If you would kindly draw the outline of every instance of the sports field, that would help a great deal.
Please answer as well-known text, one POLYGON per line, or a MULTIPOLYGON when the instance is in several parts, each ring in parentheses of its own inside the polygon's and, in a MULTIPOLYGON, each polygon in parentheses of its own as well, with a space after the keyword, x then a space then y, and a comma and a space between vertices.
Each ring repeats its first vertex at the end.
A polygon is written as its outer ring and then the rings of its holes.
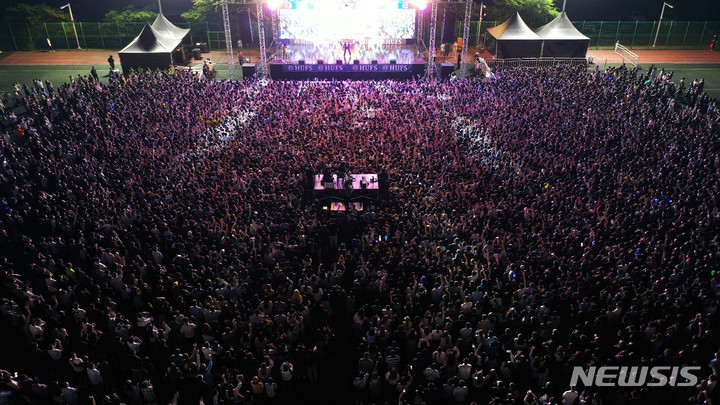
POLYGON ((710 63, 654 63, 640 63, 640 66, 645 73, 652 64, 658 69, 665 68, 666 72, 674 71, 673 82, 678 83, 681 78, 685 77, 686 86, 691 83, 694 79, 705 79, 705 90, 712 98, 720 99, 720 64, 710 63))
MULTIPOLYGON (((85 52, 60 52, 59 54, 21 52, 0 54, 0 92, 4 93, 12 90, 14 82, 31 84, 34 78, 52 81, 57 88, 62 83, 68 81, 69 76, 90 75, 90 69, 95 65, 102 82, 107 80, 108 68, 106 60, 108 52, 85 52), (56 61, 65 61, 78 62, 84 60, 88 62, 79 64, 52 64, 56 61)), ((704 78, 706 83, 705 89, 711 97, 720 99, 720 52, 674 51, 672 55, 668 55, 666 51, 646 51, 641 56, 641 67, 645 72, 649 66, 653 65, 659 69, 664 68, 668 71, 674 71, 674 81, 679 81, 682 77, 686 77, 686 83, 690 83, 694 79, 704 78), (699 61, 705 59, 709 62, 685 63, 677 63, 681 61, 699 61)), ((589 54, 600 54, 594 58, 602 67, 616 64, 616 58, 610 59, 598 51, 590 50, 589 54)), ((216 63, 217 78, 223 79, 228 77, 228 64, 216 63)), ((212 57, 217 62, 223 60, 221 54, 213 52, 212 57)), ((238 76, 241 69, 237 66, 238 76)))

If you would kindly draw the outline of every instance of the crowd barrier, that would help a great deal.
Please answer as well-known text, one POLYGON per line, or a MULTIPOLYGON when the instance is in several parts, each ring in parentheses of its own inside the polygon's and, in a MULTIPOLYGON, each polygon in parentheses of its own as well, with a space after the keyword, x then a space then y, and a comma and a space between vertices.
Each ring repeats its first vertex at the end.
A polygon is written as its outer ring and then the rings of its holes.
POLYGON ((516 67, 520 66, 525 67, 541 67, 554 66, 559 64, 580 65, 585 65, 589 62, 584 58, 510 58, 506 59, 496 59, 487 61, 487 65, 493 70, 500 68, 516 67))

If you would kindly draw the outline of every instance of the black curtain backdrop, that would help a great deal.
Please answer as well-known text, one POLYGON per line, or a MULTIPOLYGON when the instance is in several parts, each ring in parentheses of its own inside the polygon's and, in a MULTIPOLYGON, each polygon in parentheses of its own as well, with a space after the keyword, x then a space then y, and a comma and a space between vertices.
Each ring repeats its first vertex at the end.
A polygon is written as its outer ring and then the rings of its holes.
POLYGON ((453 8, 445 8, 444 11, 443 22, 443 26, 441 38, 441 43, 452 43, 456 40, 455 36, 456 14, 456 10, 453 8))
POLYGON ((254 42, 252 26, 251 21, 251 14, 249 9, 240 9, 238 12, 239 17, 240 33, 240 37, 244 44, 249 44, 254 42))

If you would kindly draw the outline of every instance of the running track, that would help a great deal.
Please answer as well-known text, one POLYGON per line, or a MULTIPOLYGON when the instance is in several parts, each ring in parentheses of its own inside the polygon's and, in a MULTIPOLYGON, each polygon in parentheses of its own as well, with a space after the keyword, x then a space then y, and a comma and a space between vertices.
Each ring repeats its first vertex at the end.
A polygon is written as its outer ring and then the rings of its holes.
MULTIPOLYGON (((0 61, 0 65, 91 65, 106 66, 109 54, 114 56, 116 64, 120 63, 117 51, 76 50, 68 51, 63 50, 55 52, 40 51, 12 52, 0 61)), ((714 52, 707 50, 633 50, 639 57, 640 63, 720 63, 720 51, 714 52)), ((607 60, 611 62, 620 61, 620 57, 611 50, 604 50, 588 49, 588 55, 594 56, 596 63, 601 63, 607 60)), ((202 55, 203 59, 208 57, 215 63, 227 63, 225 51, 212 51, 202 55)), ((258 50, 246 50, 245 56, 256 62, 259 57, 258 50)), ((468 54, 473 55, 472 49, 468 54)))

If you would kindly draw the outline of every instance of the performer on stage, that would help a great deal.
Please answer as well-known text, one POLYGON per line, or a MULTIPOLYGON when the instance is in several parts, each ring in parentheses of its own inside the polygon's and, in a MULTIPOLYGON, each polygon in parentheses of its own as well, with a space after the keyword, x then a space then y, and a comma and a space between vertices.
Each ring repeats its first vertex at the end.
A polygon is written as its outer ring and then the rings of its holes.
POLYGON ((350 41, 349 41, 344 41, 343 46, 343 58, 344 60, 346 56, 344 55, 349 54, 352 58, 351 43, 350 41))
POLYGON ((331 166, 328 164, 326 164, 322 171, 322 183, 332 183, 333 181, 333 175, 331 166))
POLYGON ((389 175, 384 167, 378 175, 379 195, 380 200, 385 199, 385 200, 389 199, 389 175))
MULTIPOLYGON (((338 165, 336 173, 337 175, 338 186, 342 185, 346 188, 348 187, 347 182, 346 176, 349 169, 349 167, 343 156, 342 162, 338 165)), ((352 180, 350 180, 350 189, 352 186, 352 180)), ((347 178, 351 179, 348 175, 347 178)))

